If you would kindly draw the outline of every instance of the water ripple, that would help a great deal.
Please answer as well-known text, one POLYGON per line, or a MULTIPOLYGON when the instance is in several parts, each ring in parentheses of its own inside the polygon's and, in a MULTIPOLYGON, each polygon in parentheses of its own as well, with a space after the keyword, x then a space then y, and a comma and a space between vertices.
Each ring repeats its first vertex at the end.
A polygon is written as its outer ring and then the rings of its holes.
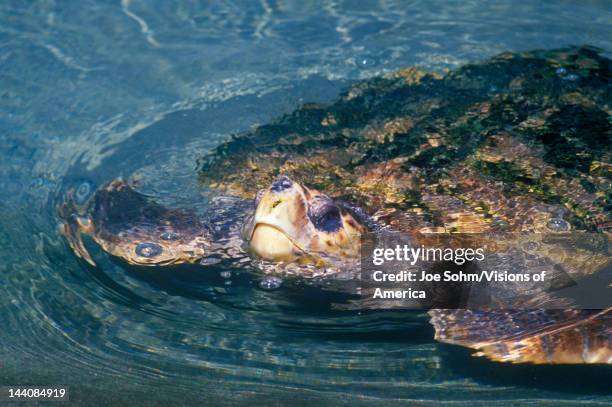
POLYGON ((212 403, 233 400, 264 404, 275 398, 303 403, 333 400, 353 405, 395 401, 437 406, 437 398, 458 405, 504 405, 509 402, 544 405, 575 405, 562 399, 572 396, 585 405, 609 405, 610 396, 590 394, 573 383, 601 383, 602 370, 584 371, 522 367, 497 369, 493 379, 490 366, 460 351, 434 343, 425 314, 361 314, 328 309, 306 295, 295 295, 305 288, 290 281, 268 282, 272 290, 258 289, 262 276, 220 262, 174 272, 133 269, 107 256, 92 244, 97 269, 77 260, 57 231, 56 206, 68 186, 88 185, 92 188, 117 176, 138 178, 142 189, 163 203, 197 207, 205 200, 197 181, 196 160, 231 135, 269 121, 305 102, 331 100, 350 82, 414 64, 438 71, 508 50, 565 46, 571 43, 587 43, 611 50, 610 9, 606 2, 499 2, 379 1, 367 2, 325 1, 318 3, 261 1, 249 3, 136 1, 104 2, 87 1, 0 3, 0 247, 2 284, 0 288, 0 360, 4 379, 13 383, 47 383, 65 380, 82 404, 150 404, 153 392, 157 402, 212 403))

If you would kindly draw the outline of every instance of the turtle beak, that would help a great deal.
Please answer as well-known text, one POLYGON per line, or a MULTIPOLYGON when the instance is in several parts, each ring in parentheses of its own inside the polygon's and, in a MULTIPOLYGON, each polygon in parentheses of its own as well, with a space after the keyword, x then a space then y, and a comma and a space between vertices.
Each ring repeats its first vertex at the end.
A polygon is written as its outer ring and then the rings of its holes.
POLYGON ((305 253, 304 237, 308 234, 307 209, 303 186, 282 175, 271 186, 260 195, 255 213, 246 237, 253 252, 264 259, 275 261, 293 261, 305 253))

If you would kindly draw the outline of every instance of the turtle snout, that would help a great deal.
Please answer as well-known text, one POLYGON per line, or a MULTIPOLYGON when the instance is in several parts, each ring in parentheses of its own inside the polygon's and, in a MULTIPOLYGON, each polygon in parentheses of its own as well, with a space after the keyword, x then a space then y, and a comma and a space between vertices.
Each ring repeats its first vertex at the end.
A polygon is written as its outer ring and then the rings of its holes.
POLYGON ((284 176, 282 176, 272 183, 270 190, 273 192, 282 192, 292 187, 293 185, 293 181, 291 181, 288 177, 284 176))

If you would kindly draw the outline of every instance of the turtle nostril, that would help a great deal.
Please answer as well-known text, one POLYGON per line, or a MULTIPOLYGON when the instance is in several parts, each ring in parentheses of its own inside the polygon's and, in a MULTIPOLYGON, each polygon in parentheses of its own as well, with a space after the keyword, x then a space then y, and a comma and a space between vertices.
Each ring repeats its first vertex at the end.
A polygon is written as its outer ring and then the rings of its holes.
POLYGON ((293 184, 291 180, 287 177, 283 176, 275 181, 270 188, 272 192, 281 192, 285 190, 290 188, 293 184))

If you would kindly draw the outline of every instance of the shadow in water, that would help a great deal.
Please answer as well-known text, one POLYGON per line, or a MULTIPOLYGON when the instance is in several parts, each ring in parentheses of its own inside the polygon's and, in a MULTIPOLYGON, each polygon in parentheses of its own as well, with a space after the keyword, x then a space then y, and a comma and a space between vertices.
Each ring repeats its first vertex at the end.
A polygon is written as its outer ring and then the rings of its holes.
POLYGON ((444 354, 442 359, 447 367, 462 377, 469 377, 482 384, 501 386, 515 386, 576 394, 593 395, 612 395, 612 389, 609 385, 612 381, 612 366, 604 365, 548 365, 508 364, 497 362, 492 362, 486 359, 472 356, 473 350, 450 345, 440 345, 441 350, 444 354))

